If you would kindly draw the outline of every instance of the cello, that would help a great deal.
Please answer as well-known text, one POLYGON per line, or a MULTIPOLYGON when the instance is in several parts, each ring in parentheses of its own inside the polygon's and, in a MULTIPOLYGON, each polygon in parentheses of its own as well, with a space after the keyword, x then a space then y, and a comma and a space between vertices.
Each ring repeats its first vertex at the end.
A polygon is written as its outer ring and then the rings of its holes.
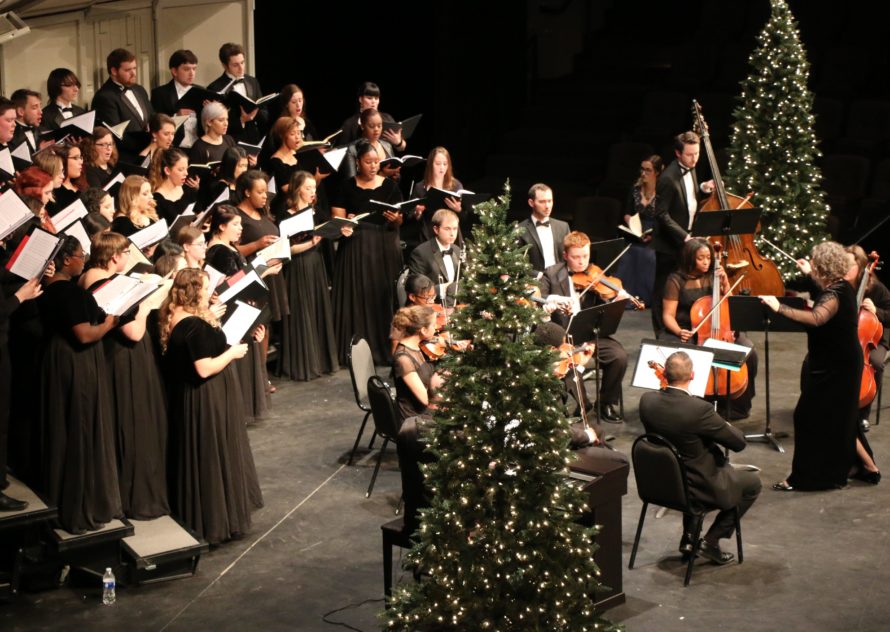
MULTIPOLYGON (((712 264, 714 269, 712 292, 711 296, 703 296, 694 302, 690 311, 693 332, 697 332, 697 344, 702 345, 709 337, 731 343, 735 343, 735 335, 730 324, 729 311, 723 304, 726 297, 744 280, 744 275, 737 280, 726 295, 721 298, 720 280, 718 275, 720 244, 714 244, 715 260, 712 264)), ((748 385, 748 373, 746 364, 742 364, 739 371, 730 371, 726 369, 717 369, 710 372, 706 392, 707 396, 724 396, 728 394, 731 399, 736 399, 744 393, 748 385)))
MULTIPOLYGON (((740 293, 746 295, 761 295, 784 296, 785 290, 781 276, 774 262, 762 256, 757 249, 752 234, 744 235, 712 236, 707 239, 713 244, 721 244, 724 254, 724 268, 732 283, 740 273, 745 273, 745 280, 740 287, 740 293)), ((700 207, 699 211, 704 212, 716 210, 734 210, 754 207, 750 200, 753 194, 743 197, 726 192, 710 140, 708 129, 697 101, 693 100, 693 109, 694 129, 700 136, 706 152, 714 183, 714 190, 710 197, 700 207)))
POLYGON ((860 385, 859 404, 860 409, 869 405, 875 398, 877 391, 874 367, 869 360, 870 353, 880 342, 883 335, 883 327, 877 316, 861 306, 872 275, 880 259, 876 251, 868 255, 870 263, 865 267, 857 293, 857 304, 859 308, 858 325, 858 338, 862 350, 864 361, 862 377, 860 385))

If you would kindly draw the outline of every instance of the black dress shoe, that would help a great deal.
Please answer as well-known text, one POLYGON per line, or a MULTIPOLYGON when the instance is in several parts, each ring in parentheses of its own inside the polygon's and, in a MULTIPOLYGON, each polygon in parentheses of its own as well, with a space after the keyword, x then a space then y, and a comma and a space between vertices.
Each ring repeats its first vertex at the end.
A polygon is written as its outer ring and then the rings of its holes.
POLYGON ((15 499, 8 496, 6 494, 0 493, 0 511, 19 511, 28 507, 28 502, 15 499))
POLYGON ((601 415, 604 420, 613 423, 621 423, 623 420, 618 409, 612 404, 606 404, 602 406, 601 415))
POLYGON ((732 553, 720 551, 719 545, 710 545, 705 539, 701 539, 698 554, 703 557, 718 565, 724 565, 734 561, 734 556, 732 553))

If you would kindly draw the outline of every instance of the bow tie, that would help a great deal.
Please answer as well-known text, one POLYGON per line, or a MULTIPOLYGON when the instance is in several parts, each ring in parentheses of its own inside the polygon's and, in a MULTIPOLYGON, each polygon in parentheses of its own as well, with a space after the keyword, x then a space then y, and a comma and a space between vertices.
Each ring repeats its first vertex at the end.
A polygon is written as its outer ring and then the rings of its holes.
POLYGON ((70 107, 60 107, 60 111, 63 112, 72 112, 72 107, 68 106, 70 107))
POLYGON ((448 249, 440 251, 443 257, 447 255, 448 256, 454 255, 453 254, 453 249, 451 248, 448 249))
POLYGON ((236 85, 240 83, 244 83, 244 78, 238 78, 233 80, 231 83, 232 88, 233 87, 236 85))
POLYGON ((680 170, 681 176, 684 176, 692 171, 692 169, 681 166, 680 165, 680 170))
POLYGON ((27 132, 28 131, 34 132, 36 128, 36 127, 25 124, 19 123, 19 127, 23 129, 22 130, 27 132))
POLYGON ((536 221, 535 224, 536 227, 549 227, 550 225, 549 219, 545 221, 536 221))

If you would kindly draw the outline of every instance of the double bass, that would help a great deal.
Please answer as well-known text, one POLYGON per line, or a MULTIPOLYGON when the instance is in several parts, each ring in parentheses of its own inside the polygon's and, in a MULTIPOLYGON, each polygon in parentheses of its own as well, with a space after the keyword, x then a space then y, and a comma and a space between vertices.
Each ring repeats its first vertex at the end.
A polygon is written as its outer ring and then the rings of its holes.
POLYGON ((869 359, 870 352, 879 344, 883 335, 883 326, 875 314, 861 306, 872 275, 880 259, 876 251, 868 255, 870 262, 864 270, 857 293, 857 304, 859 308, 858 335, 859 342, 862 349, 864 361, 862 377, 860 385, 859 404, 860 409, 869 405, 875 398, 877 391, 875 376, 875 370, 869 359))
MULTIPOLYGON (((745 280, 739 285, 741 294, 754 295, 784 296, 785 290, 781 276, 774 262, 763 257, 756 248, 753 235, 712 236, 707 239, 713 244, 721 244, 723 251, 723 266, 731 282, 735 282, 737 276, 745 273, 745 280)), ((705 149, 714 182, 714 190, 710 197, 703 203, 699 211, 704 212, 716 210, 734 210, 754 207, 750 200, 753 194, 743 197, 726 192, 725 188, 711 143, 707 125, 701 112, 701 108, 697 101, 693 100, 693 109, 694 129, 700 136, 705 149)))
MULTIPOLYGON (((735 334, 731 327, 728 307, 724 303, 725 296, 721 298, 720 282, 717 263, 720 253, 720 244, 714 244, 715 255, 712 292, 711 296, 704 296, 695 301, 690 311, 690 315, 693 331, 697 331, 697 344, 702 345, 709 337, 728 342, 735 343, 735 334)), ((748 374, 747 365, 743 364, 738 372, 725 369, 717 369, 710 372, 706 392, 707 396, 724 396, 728 394, 731 399, 736 399, 746 391, 748 384, 748 374)), ((744 279, 738 279, 731 290, 740 283, 744 279)))

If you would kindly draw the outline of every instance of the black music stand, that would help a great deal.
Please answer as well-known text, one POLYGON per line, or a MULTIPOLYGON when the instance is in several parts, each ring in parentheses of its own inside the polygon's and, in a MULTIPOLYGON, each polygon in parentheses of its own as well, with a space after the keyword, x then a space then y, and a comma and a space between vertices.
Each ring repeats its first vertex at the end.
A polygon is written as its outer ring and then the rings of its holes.
POLYGON ((621 299, 591 307, 584 308, 572 316, 566 328, 566 332, 582 342, 590 340, 589 335, 592 331, 595 348, 594 356, 595 362, 595 384, 596 396, 595 415, 596 423, 599 424, 601 415, 600 411, 602 404, 600 400, 600 379, 599 340, 600 336, 609 336, 616 332, 624 314, 627 299, 621 299))
MULTIPOLYGON (((746 435, 745 438, 750 441, 769 443, 780 453, 786 452, 776 439, 787 437, 787 433, 781 432, 774 433, 771 428, 770 387, 769 331, 798 332, 805 330, 802 325, 774 311, 754 296, 732 296, 728 298, 731 321, 735 329, 746 331, 763 331, 765 335, 764 343, 766 392, 765 391, 766 418, 764 432, 746 435)), ((804 299, 797 297, 777 297, 780 302, 794 308, 801 309, 806 305, 804 299)))
POLYGON ((590 243, 590 263, 594 264, 601 268, 604 268, 613 262, 627 246, 627 242, 622 238, 614 239, 590 243))
POLYGON ((690 234, 704 236, 719 236, 726 237, 739 234, 754 234, 760 220, 761 208, 745 208, 734 210, 721 210, 700 212, 696 212, 690 234))

